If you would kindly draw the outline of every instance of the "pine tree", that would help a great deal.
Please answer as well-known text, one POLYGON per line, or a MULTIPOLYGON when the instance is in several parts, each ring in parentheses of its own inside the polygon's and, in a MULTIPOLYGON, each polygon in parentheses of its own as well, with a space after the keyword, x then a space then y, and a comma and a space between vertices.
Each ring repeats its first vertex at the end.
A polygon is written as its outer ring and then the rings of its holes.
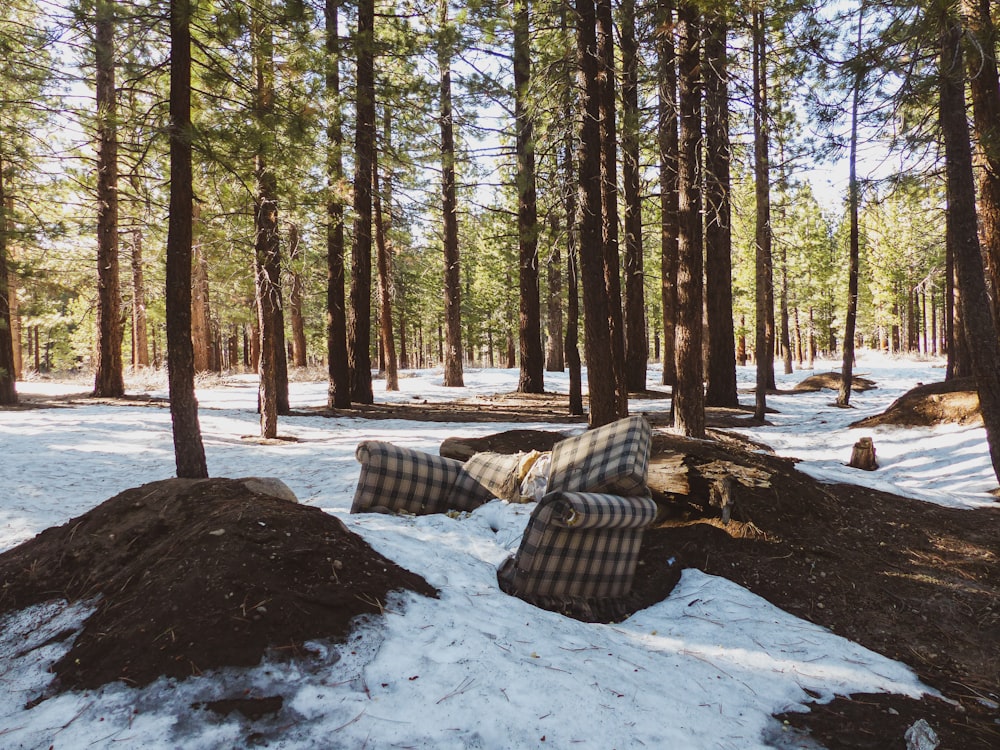
POLYGON ((195 397, 193 350, 190 333, 191 311, 192 206, 193 202, 191 144, 192 126, 190 117, 191 97, 191 37, 190 28, 192 8, 189 0, 170 0, 170 158, 171 176, 169 222, 167 246, 166 290, 170 404, 177 475, 184 478, 206 478, 208 474, 195 397))
POLYGON ((702 137, 700 60, 701 42, 701 19, 697 7, 691 3, 681 3, 678 8, 678 66, 680 126, 678 174, 679 196, 678 279, 678 311, 676 329, 676 382, 673 400, 674 427, 684 435, 699 438, 705 435, 705 411, 702 351, 703 263, 703 233, 701 213, 700 168, 699 147, 702 137))

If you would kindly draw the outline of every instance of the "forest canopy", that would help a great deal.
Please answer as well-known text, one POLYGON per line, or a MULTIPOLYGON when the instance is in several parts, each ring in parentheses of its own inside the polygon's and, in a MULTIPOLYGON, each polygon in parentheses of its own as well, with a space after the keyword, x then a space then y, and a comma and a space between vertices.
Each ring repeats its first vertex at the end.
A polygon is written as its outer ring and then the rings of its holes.
POLYGON ((390 389, 400 368, 443 366, 447 383, 460 386, 462 367, 521 367, 521 390, 544 390, 543 368, 561 370, 610 350, 608 392, 590 380, 591 403, 610 403, 596 422, 622 413, 623 394, 646 388, 646 363, 663 362, 663 384, 674 386, 681 428, 696 435, 704 381, 709 403, 735 400, 735 363, 764 362, 763 386, 777 356, 787 369, 855 346, 949 355, 949 375, 970 373, 947 215, 951 206, 942 83, 956 66, 975 177, 985 289, 993 296, 997 231, 992 113, 1000 112, 993 10, 989 3, 783 2, 563 2, 266 0, 9 0, 0 11, 0 210, 1 312, 13 374, 94 369, 96 393, 118 390, 114 369, 163 366, 167 348, 166 264, 171 182, 171 31, 182 23, 190 36, 190 124, 177 138, 191 147, 191 336, 195 371, 276 369, 278 412, 288 367, 326 366, 331 380, 331 406, 372 400, 369 372, 385 372, 390 389), (942 58, 949 29, 958 34, 957 59, 942 58))

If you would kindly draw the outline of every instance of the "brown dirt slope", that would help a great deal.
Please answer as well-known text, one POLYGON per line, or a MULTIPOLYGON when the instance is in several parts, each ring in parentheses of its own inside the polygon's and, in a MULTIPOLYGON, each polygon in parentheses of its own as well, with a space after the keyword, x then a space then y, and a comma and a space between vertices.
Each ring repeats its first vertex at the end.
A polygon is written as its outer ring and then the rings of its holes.
POLYGON ((867 427, 880 425, 929 426, 944 423, 954 423, 970 425, 981 424, 982 418, 979 408, 979 400, 974 378, 968 377, 935 383, 918 385, 896 400, 882 413, 854 423, 853 427, 867 427))
POLYGON ((664 501, 668 519, 645 535, 638 589, 651 584, 641 578, 644 570, 655 570, 657 561, 675 555, 682 565, 729 578, 791 613, 828 628, 875 651, 910 665, 925 682, 938 690, 955 705, 936 700, 913 701, 893 696, 859 696, 783 718, 809 729, 829 750, 867 748, 904 748, 903 733, 918 718, 926 718, 942 738, 943 747, 984 750, 1000 746, 1000 508, 965 512, 846 484, 821 484, 796 470, 792 461, 742 449, 735 441, 711 443, 658 434, 653 451, 682 451, 688 466, 692 495, 664 501), (726 526, 705 511, 709 485, 702 472, 722 460, 768 474, 767 486, 739 486, 735 519, 726 526))
POLYGON ((117 680, 144 686, 162 675, 181 678, 213 667, 256 665, 267 651, 295 653, 306 640, 325 638, 340 641, 347 637, 356 616, 379 614, 389 592, 404 589, 435 597, 437 591, 418 576, 387 560, 334 517, 317 509, 251 491, 240 480, 212 479, 208 480, 165 480, 125 491, 63 526, 52 528, 0 556, 0 615, 51 599, 97 600, 97 608, 70 650, 55 666, 57 690, 95 687, 117 680))

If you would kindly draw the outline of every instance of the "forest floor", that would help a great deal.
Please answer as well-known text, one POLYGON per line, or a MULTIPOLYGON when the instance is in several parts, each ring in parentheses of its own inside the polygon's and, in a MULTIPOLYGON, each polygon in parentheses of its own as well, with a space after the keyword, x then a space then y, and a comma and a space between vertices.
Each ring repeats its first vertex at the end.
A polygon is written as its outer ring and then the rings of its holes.
MULTIPOLYGON (((908 665, 941 696, 916 700, 889 694, 856 695, 779 717, 831 750, 905 749, 904 732, 920 718, 931 724, 945 748, 1000 748, 1000 655, 1000 509, 957 510, 851 485, 821 483, 796 470, 794 461, 770 454, 721 429, 749 421, 745 410, 710 410, 711 441, 694 441, 657 431, 650 462, 682 456, 690 491, 660 485, 651 471, 651 489, 662 510, 656 526, 646 532, 634 587, 644 607, 663 599, 675 583, 644 572, 663 568, 652 562, 674 557, 684 566, 731 579, 786 611, 908 665), (708 501, 709 488, 721 465, 739 479, 732 520, 724 524, 708 501)), ((85 514, 0 556, 0 615, 59 594, 72 600, 102 597, 83 632, 54 669, 58 678, 52 690, 97 686, 118 679, 143 686, 161 675, 181 676, 220 666, 256 664, 264 653, 298 654, 304 641, 317 638, 348 639, 354 616, 378 612, 387 591, 405 588, 433 596, 436 592, 422 579, 386 561, 336 519, 314 508, 267 499, 234 479, 192 485, 172 479, 126 491, 85 514), (252 524, 241 511, 250 503, 256 504, 252 524)), ((351 412, 375 418, 523 422, 566 421, 566 396, 509 394, 461 403, 362 407, 351 412)), ((224 713, 236 709, 251 718, 278 710, 267 698, 206 707, 224 713)), ((525 430, 494 436, 489 449, 503 452, 531 448, 532 434, 525 430)), ((938 398, 933 420, 954 417, 938 398)))

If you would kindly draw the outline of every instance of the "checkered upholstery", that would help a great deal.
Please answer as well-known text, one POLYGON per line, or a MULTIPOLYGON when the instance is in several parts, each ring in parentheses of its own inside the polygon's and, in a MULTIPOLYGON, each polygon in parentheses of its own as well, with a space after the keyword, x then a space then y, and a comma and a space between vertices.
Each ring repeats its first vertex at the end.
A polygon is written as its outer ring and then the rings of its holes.
POLYGON ((469 511, 492 499, 493 493, 466 472, 462 462, 378 441, 363 441, 356 448, 356 458, 362 464, 361 473, 350 512, 404 512, 416 515, 446 512, 450 510, 469 511))
POLYGON ((623 496, 595 493, 555 492, 544 496, 532 514, 517 553, 502 563, 497 573, 501 590, 544 608, 561 612, 585 620, 608 621, 625 608, 621 604, 630 592, 644 529, 656 519, 657 507, 651 497, 623 496))
POLYGON ((585 492, 608 493, 625 496, 644 496, 649 494, 646 483, 651 441, 651 427, 642 416, 631 416, 556 443, 552 451, 547 492, 585 492))
POLYGON ((475 454, 464 463, 464 468, 474 479, 494 493, 495 497, 511 501, 519 501, 520 493, 520 469, 523 453, 505 454, 489 452, 481 452, 475 454))

